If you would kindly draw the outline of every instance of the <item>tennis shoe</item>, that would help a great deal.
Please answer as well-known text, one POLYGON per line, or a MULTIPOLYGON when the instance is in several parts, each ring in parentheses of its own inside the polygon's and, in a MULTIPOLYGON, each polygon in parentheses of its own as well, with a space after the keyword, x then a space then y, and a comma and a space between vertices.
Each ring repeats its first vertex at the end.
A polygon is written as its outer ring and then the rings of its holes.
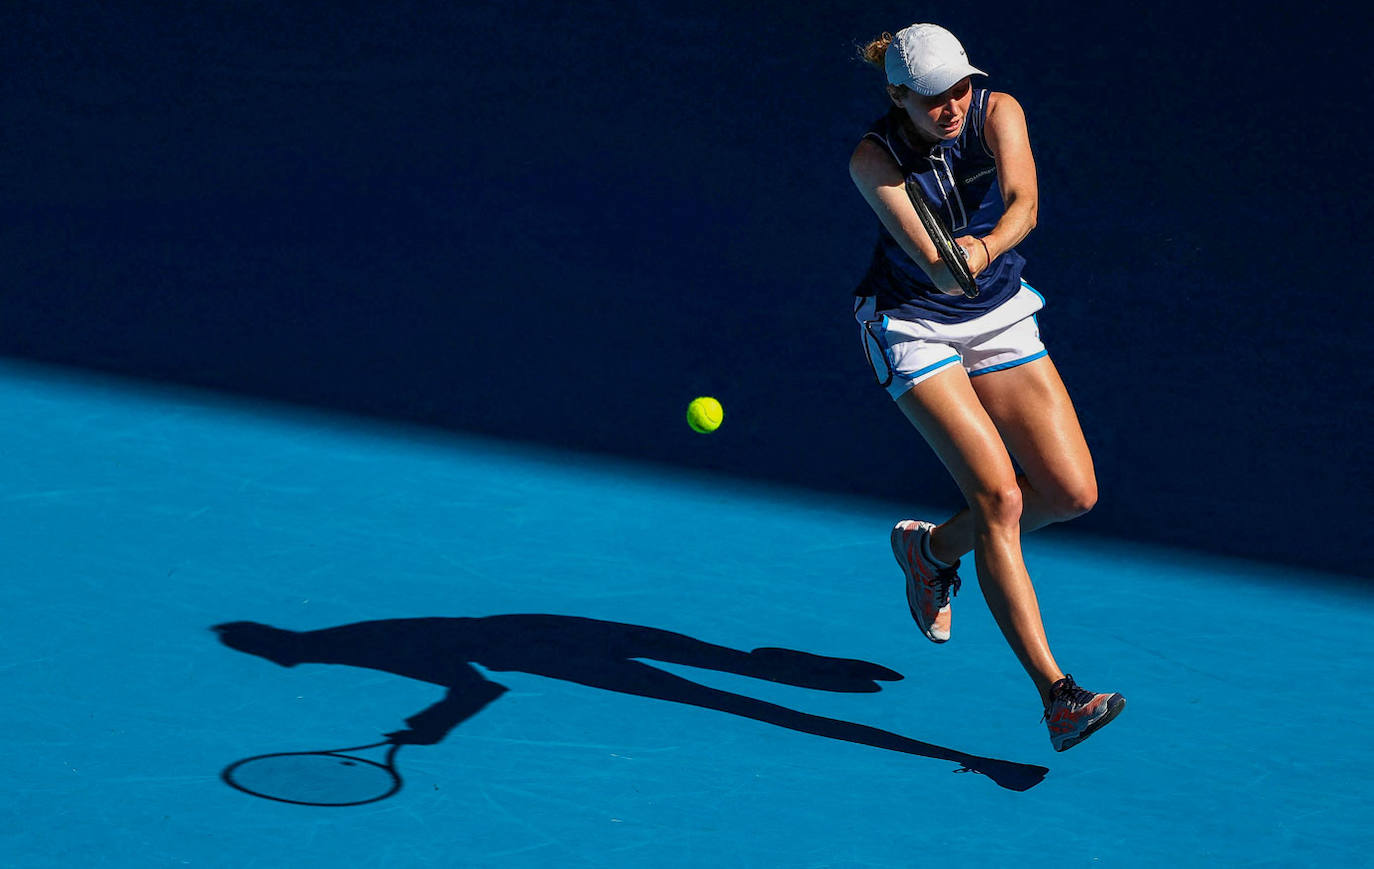
POLYGON ((1047 722, 1051 741, 1055 751, 1062 752, 1074 746, 1111 721, 1123 710, 1126 700, 1121 694, 1093 693, 1077 686, 1070 675, 1066 675, 1050 688, 1050 703, 1046 708, 1043 720, 1047 722))
POLYGON ((922 631, 932 642, 943 643, 950 639, 952 618, 951 598, 958 592, 961 582, 956 572, 960 562, 939 568, 925 556, 925 541, 936 526, 932 523, 915 520, 901 520, 891 531, 891 544, 895 558, 905 573, 907 597, 911 614, 922 631))

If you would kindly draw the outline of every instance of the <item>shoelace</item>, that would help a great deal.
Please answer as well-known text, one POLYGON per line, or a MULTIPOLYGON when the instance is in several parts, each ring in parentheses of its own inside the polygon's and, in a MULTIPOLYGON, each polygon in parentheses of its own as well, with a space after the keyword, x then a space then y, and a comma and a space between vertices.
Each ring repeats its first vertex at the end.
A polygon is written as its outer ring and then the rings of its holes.
POLYGON ((1073 709, 1083 706, 1092 700, 1095 694, 1076 685, 1071 675, 1065 673, 1065 677, 1050 688, 1050 701, 1041 720, 1047 720, 1051 709, 1058 703, 1062 703, 1073 709))
POLYGON ((930 585, 934 590, 935 603, 937 608, 942 608, 949 603, 951 597, 957 594, 961 586, 961 581, 956 572, 958 563, 950 566, 937 569, 935 579, 930 585))

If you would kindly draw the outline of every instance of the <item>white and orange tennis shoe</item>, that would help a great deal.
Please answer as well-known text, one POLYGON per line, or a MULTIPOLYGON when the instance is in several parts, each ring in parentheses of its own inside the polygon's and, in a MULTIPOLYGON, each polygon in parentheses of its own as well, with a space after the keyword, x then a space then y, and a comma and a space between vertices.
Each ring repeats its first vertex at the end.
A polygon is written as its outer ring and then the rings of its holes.
POLYGON ((1076 685, 1071 676, 1066 674, 1063 678, 1054 683, 1049 692, 1050 702, 1046 708, 1043 720, 1047 723, 1052 744, 1056 752, 1062 752, 1074 746, 1111 721, 1123 710, 1126 700, 1121 694, 1092 693, 1076 685))
POLYGON ((925 635, 934 642, 942 643, 950 640, 952 617, 951 599, 958 591, 961 583, 956 571, 960 563, 939 567, 927 556, 928 538, 935 525, 931 523, 917 520, 902 520, 892 529, 891 542, 894 556, 906 575, 907 598, 912 616, 925 635))

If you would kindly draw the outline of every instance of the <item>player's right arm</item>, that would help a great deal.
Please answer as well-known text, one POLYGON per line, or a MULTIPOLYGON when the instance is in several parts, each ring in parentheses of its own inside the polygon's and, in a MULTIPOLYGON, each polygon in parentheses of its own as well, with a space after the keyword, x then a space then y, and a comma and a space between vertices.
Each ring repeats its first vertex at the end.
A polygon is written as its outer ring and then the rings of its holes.
POLYGON ((962 289, 940 259, 935 246, 920 221, 905 189, 905 180, 891 155, 875 141, 865 137, 852 153, 849 166, 851 178, 880 221, 902 249, 924 272, 941 292, 952 295, 962 295, 962 289))

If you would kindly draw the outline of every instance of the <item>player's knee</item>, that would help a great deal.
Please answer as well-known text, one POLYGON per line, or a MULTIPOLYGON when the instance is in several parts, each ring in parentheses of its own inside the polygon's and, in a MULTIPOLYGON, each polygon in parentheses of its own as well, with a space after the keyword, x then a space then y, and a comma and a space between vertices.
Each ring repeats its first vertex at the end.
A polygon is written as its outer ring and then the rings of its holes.
POLYGON ((972 506, 983 518, 984 522, 993 527, 1014 525, 1019 523, 1022 514, 1023 500, 1020 488, 1013 481, 1005 485, 986 488, 974 496, 972 506))
POLYGON ((1063 522, 1084 515, 1096 505, 1098 497, 1097 483, 1091 476, 1056 488, 1049 498, 1049 506, 1055 522, 1063 522))

